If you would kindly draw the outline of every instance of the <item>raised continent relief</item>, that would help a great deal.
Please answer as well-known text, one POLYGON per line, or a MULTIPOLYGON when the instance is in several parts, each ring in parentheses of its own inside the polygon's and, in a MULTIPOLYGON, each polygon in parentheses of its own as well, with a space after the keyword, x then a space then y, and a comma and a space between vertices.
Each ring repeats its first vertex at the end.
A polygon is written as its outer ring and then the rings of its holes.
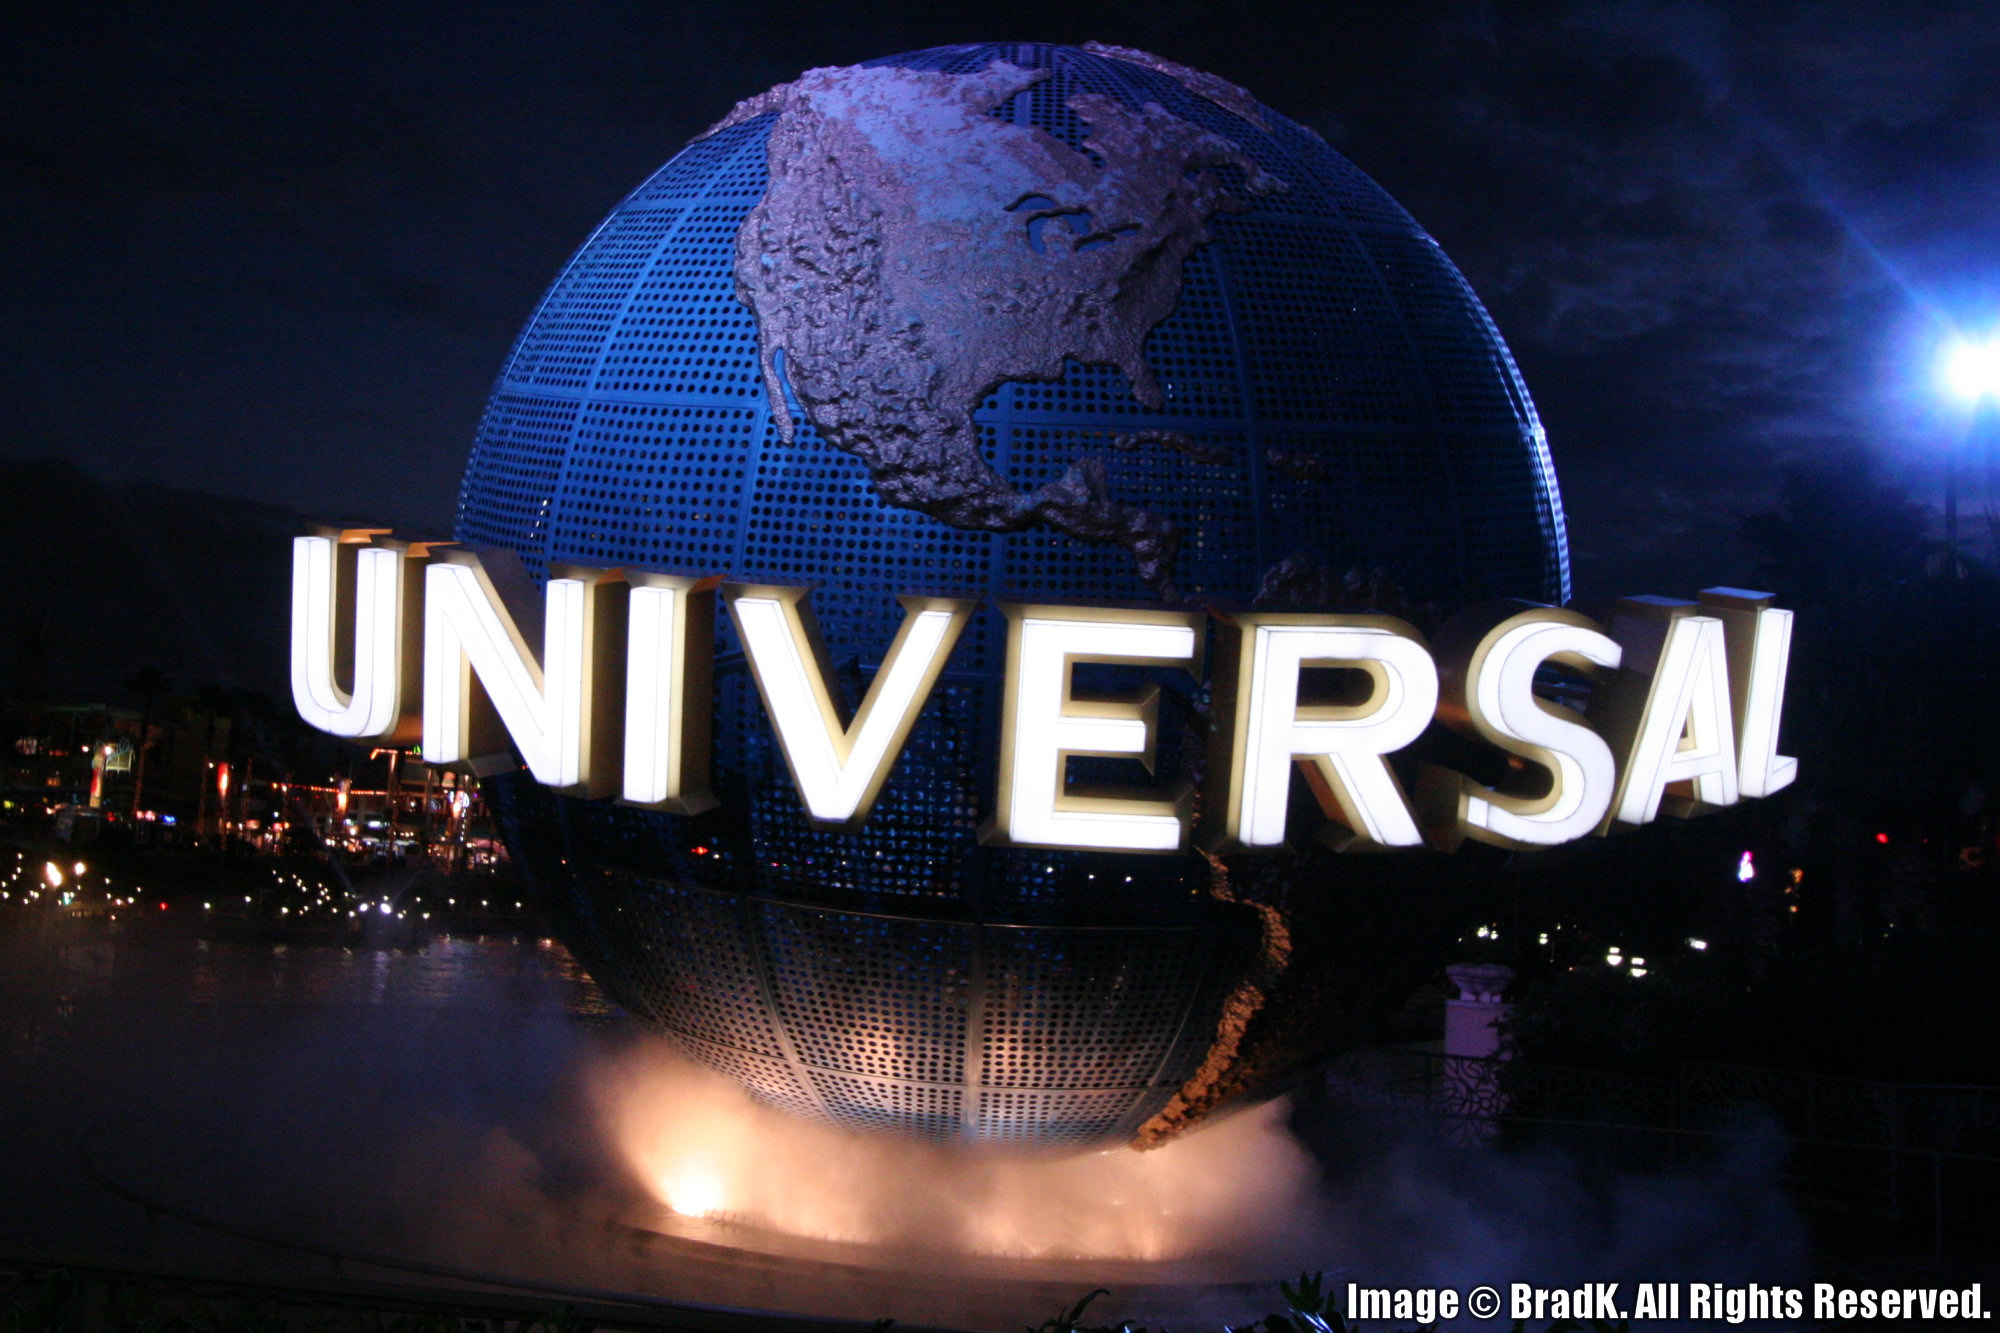
POLYGON ((1060 380, 1069 362, 1118 366, 1141 404, 1157 409, 1163 396, 1142 348, 1147 335, 1177 304, 1186 258, 1209 239, 1208 218, 1249 209, 1252 197, 1285 188, 1228 141, 1150 104, 1135 113, 1109 97, 1077 93, 1066 104, 1090 129, 1079 151, 1041 128, 1012 124, 989 113, 1048 76, 998 60, 975 74, 920 72, 891 68, 821 68, 742 105, 716 129, 767 112, 779 113, 768 140, 769 185, 738 231, 734 276, 738 297, 756 314, 765 387, 785 440, 794 434, 786 387, 823 436, 864 463, 882 499, 960 528, 1006 532, 1044 525, 1082 540, 1117 543, 1132 551, 1140 577, 1163 597, 1176 598, 1171 572, 1180 535, 1171 520, 1111 497, 1102 460, 1077 459, 1059 479, 1023 494, 982 458, 973 409, 1006 382, 1060 380), (1235 168, 1244 193, 1232 191, 1215 168, 1235 168))
POLYGON ((1217 76, 1139 49, 1091 41, 1084 44, 1083 49, 1094 54, 1135 64, 1170 77, 1190 92, 1207 100, 1261 129, 1269 130, 1269 124, 1256 100, 1244 89, 1217 76))

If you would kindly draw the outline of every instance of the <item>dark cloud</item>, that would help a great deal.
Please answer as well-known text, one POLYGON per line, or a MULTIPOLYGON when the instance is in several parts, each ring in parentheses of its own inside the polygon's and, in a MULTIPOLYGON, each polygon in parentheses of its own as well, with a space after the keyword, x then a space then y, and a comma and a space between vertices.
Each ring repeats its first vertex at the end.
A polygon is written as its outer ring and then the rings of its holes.
POLYGON ((1014 6, 963 3, 789 6, 519 2, 340 8, 57 6, 17 19, 0 48, 0 377, 13 453, 64 452, 116 477, 151 476, 299 506, 369 509, 447 523, 464 450, 508 341, 564 258, 619 196, 736 100, 807 68, 950 41, 1012 36, 1130 43, 1227 76, 1324 132, 1436 234, 1492 308, 1542 408, 1571 507, 1581 589, 1677 588, 1741 574, 1740 517, 1766 503, 1784 460, 1865 443, 1926 488, 1952 423, 1923 378, 1939 329, 2000 302, 2000 27, 1982 3, 1462 3, 1404 9, 1319 3, 1014 6))

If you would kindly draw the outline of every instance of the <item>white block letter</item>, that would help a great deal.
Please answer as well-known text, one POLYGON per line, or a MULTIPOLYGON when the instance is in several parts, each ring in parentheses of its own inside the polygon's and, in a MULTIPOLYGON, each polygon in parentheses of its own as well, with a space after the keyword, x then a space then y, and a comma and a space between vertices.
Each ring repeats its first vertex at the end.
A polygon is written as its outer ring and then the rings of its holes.
POLYGON ((1788 668, 1794 613, 1772 606, 1773 594, 1715 587, 1699 594, 1703 610, 1724 622, 1730 673, 1731 699, 1739 761, 1740 795, 1760 799, 1788 786, 1797 778, 1797 759, 1776 753, 1788 668))
POLYGON ((727 585, 724 591, 771 723, 809 816, 818 823, 853 827, 864 821, 974 607, 971 600, 900 597, 906 616, 850 726, 842 726, 830 693, 827 657, 809 616, 804 589, 727 585))
POLYGON ((603 649, 623 647, 612 592, 622 577, 614 572, 552 568, 543 597, 543 651, 538 661, 516 620, 533 614, 524 588, 509 608, 494 582, 495 569, 467 550, 448 550, 433 560, 426 575, 423 748, 427 762, 462 762, 510 737, 531 775, 545 785, 597 796, 615 790, 616 766, 606 762, 604 734, 618 718, 622 701, 610 690, 600 690, 600 677, 614 675, 599 662, 603 649), (499 727, 482 715, 488 703, 499 727))
MULTIPOLYGON (((1611 819, 1640 825, 1656 819, 1670 784, 1687 783, 1692 798, 1713 806, 1732 805, 1738 800, 1738 768, 1729 695, 1729 674, 1723 623, 1713 617, 1690 614, 1693 606, 1657 598, 1623 598, 1611 631, 1624 650, 1628 699, 1616 726, 1606 730, 1627 740, 1611 819), (1643 670, 1650 660, 1653 670, 1636 717, 1631 716, 1631 669, 1643 670)), ((1692 813, 1693 801, 1684 796, 1668 804, 1669 813, 1692 813)))
POLYGON ((420 586, 406 576, 406 567, 422 562, 426 549, 370 542, 388 530, 369 529, 294 538, 290 671, 294 703, 305 722, 329 734, 359 740, 407 739, 407 708, 416 702, 404 690, 409 655, 406 631, 420 616, 420 586), (351 689, 343 689, 338 678, 351 650, 351 689))
POLYGON ((1342 847, 1418 845, 1422 839, 1399 782, 1383 757, 1413 742, 1427 728, 1439 698, 1437 670, 1414 628, 1384 616, 1248 612, 1225 622, 1226 657, 1217 681, 1217 741, 1229 744, 1222 828, 1226 845, 1267 849, 1284 843, 1291 767, 1299 764, 1327 816, 1352 832, 1333 841, 1342 847), (1366 697, 1350 703, 1300 704, 1301 671, 1308 668, 1343 668, 1367 674, 1366 697))
MULTIPOLYGON (((1551 607, 1525 607, 1519 602, 1474 610, 1466 628, 1488 624, 1463 658, 1455 650, 1444 670, 1447 686, 1440 716, 1459 729, 1534 765, 1522 790, 1492 789, 1456 774, 1449 813, 1458 835, 1515 848, 1551 846, 1581 838, 1601 826, 1615 794, 1618 770, 1611 747, 1574 712, 1535 694, 1535 675, 1545 663, 1556 661, 1589 677, 1621 663, 1622 647, 1581 614, 1551 607)), ((1440 642, 1456 639, 1455 626, 1447 625, 1440 642)))
POLYGON ((627 612, 627 680, 622 795, 624 802, 691 815, 718 804, 709 789, 714 601, 715 579, 700 580, 633 572, 627 612))
POLYGON ((1103 792, 1070 792, 1066 780, 1067 760, 1071 755, 1137 758, 1151 772, 1156 742, 1157 685, 1131 698, 1083 701, 1072 696, 1072 676, 1075 663, 1198 668, 1200 655, 1199 613, 1036 606, 1001 606, 1009 621, 1009 645, 1003 709, 998 807, 987 834, 992 839, 1030 845, 1111 850, 1174 851, 1186 844, 1186 801, 1103 792))

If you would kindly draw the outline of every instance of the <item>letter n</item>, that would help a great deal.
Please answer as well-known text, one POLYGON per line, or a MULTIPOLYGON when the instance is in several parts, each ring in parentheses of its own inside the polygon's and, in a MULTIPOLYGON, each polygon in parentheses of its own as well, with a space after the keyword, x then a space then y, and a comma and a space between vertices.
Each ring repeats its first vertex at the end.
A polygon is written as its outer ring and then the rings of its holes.
POLYGON ((619 787, 618 742, 622 726, 624 636, 623 574, 554 565, 538 605, 519 559, 509 552, 450 549, 438 552, 426 574, 423 746, 425 760, 443 764, 473 760, 504 749, 510 739, 536 781, 580 796, 611 796, 619 787), (539 627, 543 645, 539 657, 530 649, 527 634, 539 627))

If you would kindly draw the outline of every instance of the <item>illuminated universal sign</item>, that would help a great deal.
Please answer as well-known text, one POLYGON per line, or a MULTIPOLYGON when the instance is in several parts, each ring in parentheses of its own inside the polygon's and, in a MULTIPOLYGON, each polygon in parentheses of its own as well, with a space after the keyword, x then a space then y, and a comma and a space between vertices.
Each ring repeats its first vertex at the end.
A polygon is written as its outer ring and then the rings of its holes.
MULTIPOLYGON (((1303 773, 1326 820, 1314 833, 1340 848, 1456 847, 1465 837, 1512 848, 1542 847, 1775 792, 1795 780, 1796 760, 1776 753, 1793 618, 1764 593, 1712 588, 1695 601, 1624 598, 1607 629, 1572 611, 1520 602, 1484 604, 1445 623, 1434 649, 1407 623, 1384 615, 1000 604, 1009 626, 996 801, 987 837, 1024 845, 1116 851, 1253 850, 1285 844, 1293 770, 1303 773), (1155 766, 1157 687, 1125 698, 1079 697, 1071 679, 1079 663, 1202 671, 1210 618, 1216 627, 1205 827, 1192 829, 1193 793, 1077 792, 1066 779, 1071 756, 1116 756, 1155 766), (1507 755, 1513 778, 1496 788, 1430 764, 1413 795, 1388 762, 1434 721, 1507 755), (1537 688, 1552 667, 1595 683, 1589 720, 1537 688), (1341 670, 1352 687, 1330 702, 1305 689, 1308 671, 1341 670)), ((689 814, 713 807, 709 767, 715 598, 726 603, 803 806, 816 824, 853 828, 864 822, 977 603, 969 599, 903 597, 904 619, 852 720, 842 721, 805 589, 556 565, 538 596, 517 559, 495 560, 454 545, 395 542, 382 530, 345 530, 295 538, 291 670, 296 707, 313 727, 360 742, 421 743, 426 760, 449 765, 515 752, 535 780, 570 794, 689 814)))

